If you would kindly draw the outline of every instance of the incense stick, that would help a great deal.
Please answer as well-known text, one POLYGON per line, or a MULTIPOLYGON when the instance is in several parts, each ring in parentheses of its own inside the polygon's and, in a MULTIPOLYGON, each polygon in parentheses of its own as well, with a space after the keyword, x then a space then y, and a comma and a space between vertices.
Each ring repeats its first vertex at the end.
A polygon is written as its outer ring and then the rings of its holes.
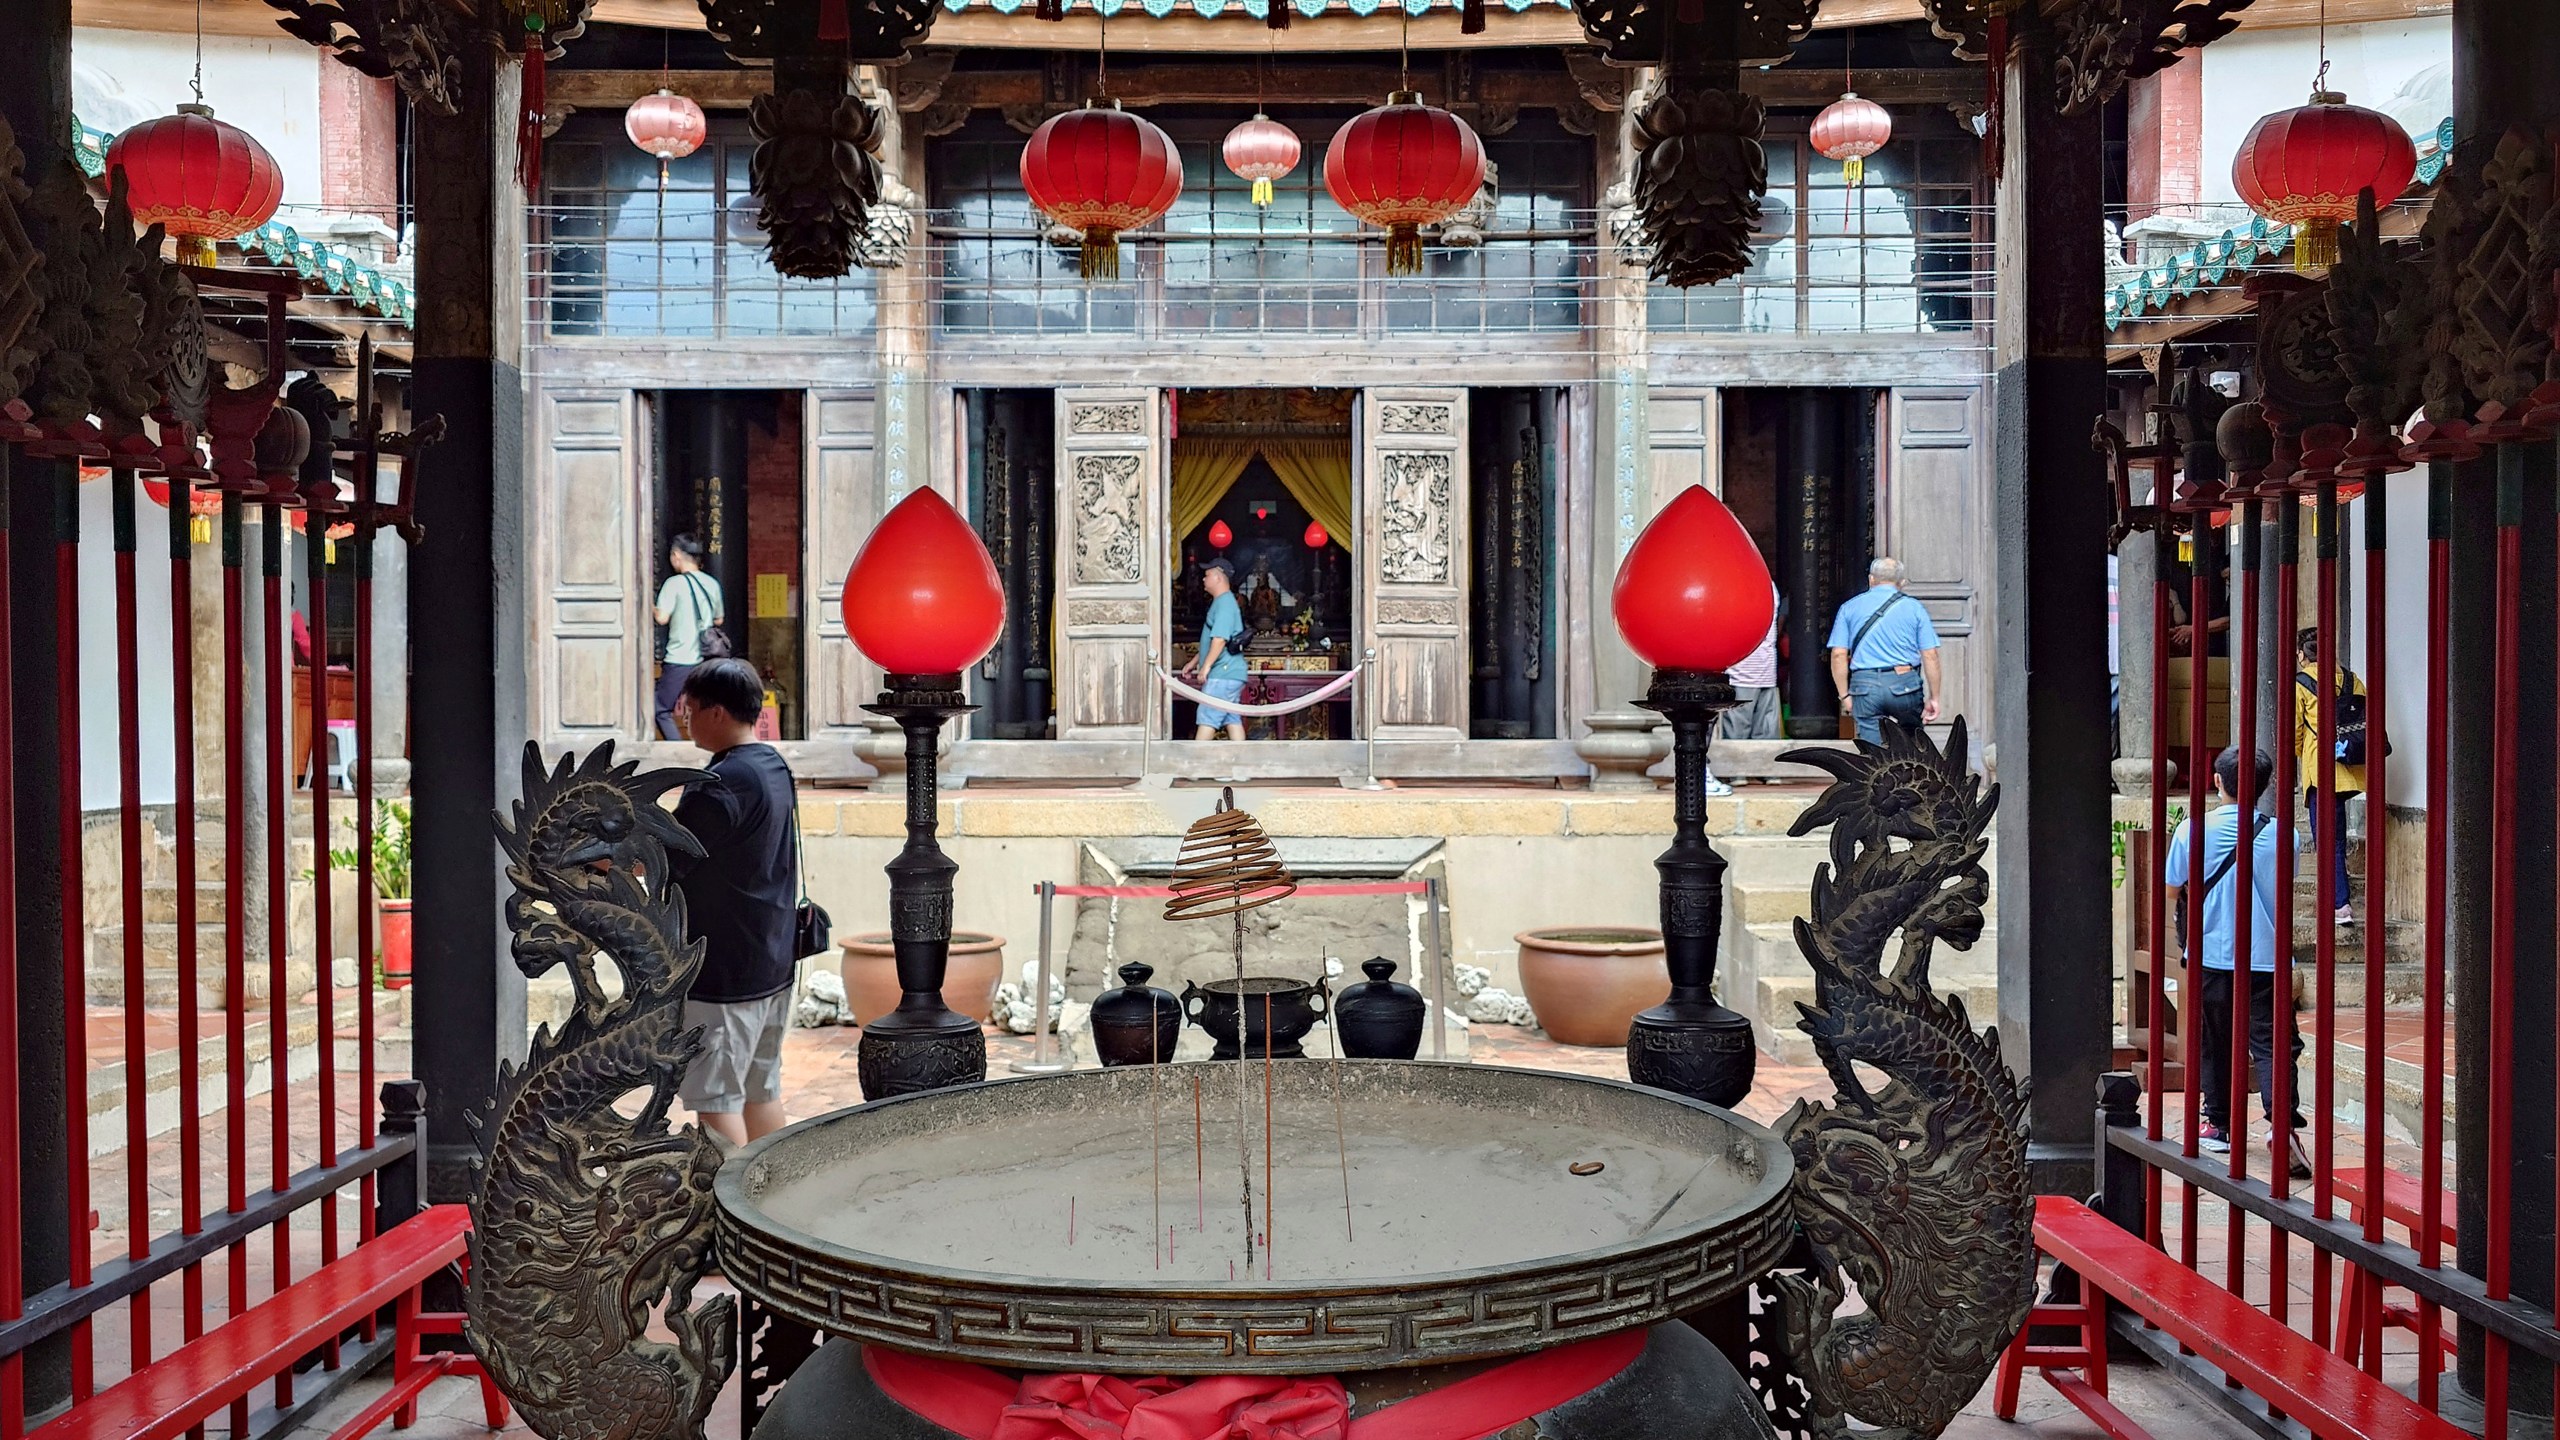
POLYGON ((1328 1024, 1328 1035, 1330 1048, 1334 1106, 1336 1113, 1337 1147, 1341 1170, 1346 1236, 1347 1241, 1354 1241, 1352 1205, 1347 1160, 1347 1144, 1342 1091, 1342 1049, 1337 1028, 1328 1024))
POLYGON ((1195 1102, 1195 1178, 1196 1230, 1205 1234, 1205 1137, 1203 1077, 1196 1073, 1192 1076, 1195 1102))
POLYGON ((1264 1253, 1266 1280, 1273 1278, 1276 1220, 1274 1162, 1272 995, 1265 991, 1265 1054, 1264 1058, 1265 1104, 1265 1206, 1264 1253))
POLYGON ((1255 1253, 1255 1234, 1250 1166, 1248 1104, 1249 1081, 1243 950, 1243 919, 1239 911, 1232 920, 1232 951, 1237 1051, 1236 1080, 1237 1135, 1241 1184, 1245 1274, 1249 1277, 1255 1253))
MULTIPOLYGON (((1150 1061, 1150 1107, 1153 1215, 1150 1232, 1163 1228, 1161 1217, 1161 1075, 1159 1029, 1155 1023, 1155 1013, 1151 1007, 1149 1015, 1150 1061)), ((1165 1263, 1163 1254, 1158 1252, 1157 1269, 1165 1263)))

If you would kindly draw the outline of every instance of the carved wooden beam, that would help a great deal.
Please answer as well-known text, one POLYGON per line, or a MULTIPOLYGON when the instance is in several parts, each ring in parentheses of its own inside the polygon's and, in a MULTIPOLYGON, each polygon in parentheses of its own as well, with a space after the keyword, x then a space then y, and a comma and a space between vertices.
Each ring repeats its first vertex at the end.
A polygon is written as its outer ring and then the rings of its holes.
MULTIPOLYGON (((1251 61, 1205 61, 1193 64, 1114 65, 1111 92, 1125 107, 1232 103, 1240 96, 1267 95, 1269 103, 1371 103, 1395 85, 1398 68, 1394 63, 1294 65, 1269 69, 1266 78, 1251 61)), ((1466 96, 1452 96, 1449 79, 1435 70, 1415 73, 1413 86, 1435 105, 1560 109, 1579 104, 1611 113, 1624 105, 1624 90, 1602 92, 1611 103, 1594 103, 1594 89, 1575 74, 1476 71, 1466 96)), ((1045 70, 952 72, 934 91, 912 97, 899 85, 901 109, 913 114, 929 108, 1007 109, 1062 104, 1045 70)), ((1980 73, 1963 67, 1859 71, 1858 92, 1881 103, 1942 105, 1980 97, 1980 73)), ((1837 72, 1782 68, 1744 73, 1740 89, 1772 107, 1818 107, 1838 98, 1842 82, 1837 72)), ((647 77, 655 90, 655 72, 593 72, 647 77)), ((715 103, 698 92, 685 91, 707 106, 715 103)))
POLYGON ((672 71, 551 69, 546 80, 549 106, 567 105, 580 109, 619 109, 664 86, 708 109, 745 109, 755 97, 771 93, 771 71, 766 67, 738 69, 672 71))

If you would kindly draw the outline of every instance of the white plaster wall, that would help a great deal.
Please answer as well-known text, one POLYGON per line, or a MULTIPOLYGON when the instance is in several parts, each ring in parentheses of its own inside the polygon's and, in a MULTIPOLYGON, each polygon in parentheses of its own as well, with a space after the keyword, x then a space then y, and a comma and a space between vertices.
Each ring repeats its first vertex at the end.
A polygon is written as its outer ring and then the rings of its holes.
MULTIPOLYGON (((2424 767, 2428 741, 2426 694, 2428 655, 2424 644, 2428 570, 2426 473, 2421 470, 2390 478, 2386 511, 2387 547, 2385 598, 2389 613, 2384 724, 2392 747, 2387 777, 2388 801, 2394 805, 2424 806, 2424 767)), ((2371 676, 2364 594, 2364 517, 2368 499, 2362 497, 2346 505, 2348 557, 2355 570, 2356 601, 2350 627, 2351 662, 2360 675, 2371 676)))
MULTIPOLYGON (((79 582, 80 763, 83 810, 115 808, 122 800, 119 761, 120 722, 111 485, 103 476, 80 486, 81 536, 79 582)), ((173 697, 166 514, 135 486, 137 530, 136 587, 141 804, 166 805, 175 800, 173 697)))
MULTIPOLYGON (((2306 103, 2320 60, 2321 32, 2317 27, 2245 28, 2204 48, 2202 194, 2206 207, 2229 207, 2232 213, 2209 216, 2228 224, 2248 218, 2230 178, 2233 159, 2252 125, 2266 113, 2306 103)), ((2420 140, 2450 113, 2450 16, 2434 16, 2408 20, 2328 27, 2329 88, 2343 92, 2351 102, 2388 113, 2420 140)))
MULTIPOLYGON (((208 35, 204 41, 205 100, 221 119, 250 131, 275 158, 283 175, 284 199, 278 218, 290 225, 320 213, 321 153, 318 65, 328 62, 311 46, 278 33, 273 39, 208 35)), ((74 111, 87 126, 112 133, 191 100, 196 41, 192 33, 164 33, 77 27, 72 41, 74 111)))

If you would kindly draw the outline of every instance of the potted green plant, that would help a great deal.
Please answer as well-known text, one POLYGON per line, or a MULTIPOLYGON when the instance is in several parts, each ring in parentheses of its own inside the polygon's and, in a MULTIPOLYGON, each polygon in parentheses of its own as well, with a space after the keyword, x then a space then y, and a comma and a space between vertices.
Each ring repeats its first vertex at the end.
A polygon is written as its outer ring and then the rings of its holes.
MULTIPOLYGON (((388 799, 377 808, 374 830, 372 864, 379 920, 377 957, 382 984, 389 990, 407 987, 412 974, 411 813, 408 802, 388 799)), ((352 872, 357 865, 357 854, 351 846, 331 849, 332 864, 352 872)))

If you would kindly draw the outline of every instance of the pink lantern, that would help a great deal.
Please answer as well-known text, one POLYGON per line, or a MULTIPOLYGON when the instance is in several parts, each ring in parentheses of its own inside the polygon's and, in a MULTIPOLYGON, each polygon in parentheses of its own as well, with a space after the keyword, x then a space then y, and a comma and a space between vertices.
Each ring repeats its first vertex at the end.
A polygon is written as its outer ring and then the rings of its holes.
POLYGON ((707 135, 707 120, 701 107, 692 100, 663 88, 634 102, 626 112, 625 131, 634 145, 663 162, 690 156, 701 146, 707 135))
POLYGON ((1863 159, 1880 151, 1892 136, 1892 123, 1889 114, 1882 106, 1862 98, 1852 90, 1819 113, 1811 126, 1810 139, 1815 150, 1827 158, 1844 161, 1843 182, 1853 187, 1863 182, 1863 159))
POLYGON ((1232 129, 1223 141, 1222 156, 1231 173, 1252 183, 1251 200, 1258 207, 1269 206, 1275 198, 1273 182, 1293 172, 1301 156, 1301 142, 1292 130, 1257 111, 1253 117, 1232 129))

